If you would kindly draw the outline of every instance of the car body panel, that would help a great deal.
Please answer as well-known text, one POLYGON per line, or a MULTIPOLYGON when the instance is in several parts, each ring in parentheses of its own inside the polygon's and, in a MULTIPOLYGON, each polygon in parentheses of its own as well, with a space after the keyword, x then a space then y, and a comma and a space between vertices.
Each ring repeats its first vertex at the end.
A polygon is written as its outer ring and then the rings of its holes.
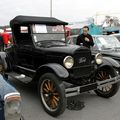
MULTIPOLYGON (((0 120, 5 120, 5 108, 4 110, 5 106, 5 102, 7 97, 11 95, 20 95, 20 93, 11 85, 9 84, 11 83, 7 83, 9 82, 5 80, 1 74, 0 76, 0 120)), ((20 120, 21 118, 22 117, 19 117, 15 118, 15 120, 20 120)), ((7 118, 7 120, 11 119, 9 118, 7 118)))
MULTIPOLYGON (((109 49, 107 50, 99 49, 99 47, 98 47, 96 42, 95 42, 97 38, 104 36, 103 37, 105 36, 103 35, 98 36, 100 35, 96 36, 93 36, 95 44, 97 45, 95 46, 94 46, 92 50, 94 54, 95 53, 100 52, 103 56, 112 58, 118 61, 119 63, 120 61, 120 50, 118 49, 109 49)), ((110 34, 109 38, 111 36, 110 34)))

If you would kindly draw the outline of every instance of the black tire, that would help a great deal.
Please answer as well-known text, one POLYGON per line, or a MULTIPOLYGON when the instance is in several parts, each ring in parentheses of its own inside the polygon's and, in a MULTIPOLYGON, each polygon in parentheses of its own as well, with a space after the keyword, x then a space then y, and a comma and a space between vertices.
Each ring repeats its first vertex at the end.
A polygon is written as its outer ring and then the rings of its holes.
POLYGON ((61 80, 55 75, 51 73, 44 73, 46 74, 42 75, 39 81, 38 87, 38 91, 40 99, 41 102, 45 111, 50 115, 54 117, 56 117, 63 113, 65 111, 67 104, 67 100, 65 96, 65 88, 63 82, 62 84, 62 80, 61 80), (46 85, 47 83, 47 87, 46 85))
MULTIPOLYGON (((102 88, 102 90, 99 89, 95 90, 95 93, 99 96, 105 98, 109 98, 113 96, 118 92, 119 88, 119 83, 114 83, 116 84, 112 84, 111 87, 109 86, 108 92, 107 89, 108 88, 102 88), (104 90, 106 89, 106 91, 104 90)), ((100 81, 101 80, 105 80, 105 79, 99 79, 101 78, 97 76, 100 76, 100 73, 103 72, 102 74, 105 78, 104 74, 106 74, 107 75, 106 78, 107 79, 110 79, 108 78, 107 77, 109 74, 109 77, 113 77, 117 76, 117 74, 115 70, 106 69, 102 69, 98 71, 95 78, 96 78, 96 80, 100 81)), ((102 76, 100 77, 102 78, 102 76)))

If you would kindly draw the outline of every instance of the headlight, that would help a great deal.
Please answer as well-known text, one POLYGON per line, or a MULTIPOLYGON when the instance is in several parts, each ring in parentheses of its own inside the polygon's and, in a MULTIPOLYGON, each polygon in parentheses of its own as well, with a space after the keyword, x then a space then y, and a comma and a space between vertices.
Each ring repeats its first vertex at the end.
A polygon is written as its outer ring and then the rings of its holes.
POLYGON ((63 63, 64 65, 67 69, 71 69, 72 68, 74 64, 74 60, 73 57, 69 56, 68 56, 64 58, 63 63))
POLYGON ((99 53, 95 55, 95 59, 97 64, 102 64, 103 60, 103 58, 101 54, 99 53))
POLYGON ((21 98, 19 93, 15 92, 16 93, 11 93, 6 95, 4 99, 5 99, 5 120, 20 120, 21 114, 21 98))

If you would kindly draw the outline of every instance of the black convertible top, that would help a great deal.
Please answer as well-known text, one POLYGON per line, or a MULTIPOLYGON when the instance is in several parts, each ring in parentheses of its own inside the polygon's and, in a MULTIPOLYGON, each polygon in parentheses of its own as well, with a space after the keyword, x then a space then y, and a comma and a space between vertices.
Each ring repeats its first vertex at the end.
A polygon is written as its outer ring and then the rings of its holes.
POLYGON ((68 23, 57 19, 52 17, 44 17, 30 16, 16 16, 15 18, 10 21, 10 25, 11 27, 15 25, 20 25, 20 24, 24 25, 31 24, 41 24, 56 25, 67 25, 68 23))

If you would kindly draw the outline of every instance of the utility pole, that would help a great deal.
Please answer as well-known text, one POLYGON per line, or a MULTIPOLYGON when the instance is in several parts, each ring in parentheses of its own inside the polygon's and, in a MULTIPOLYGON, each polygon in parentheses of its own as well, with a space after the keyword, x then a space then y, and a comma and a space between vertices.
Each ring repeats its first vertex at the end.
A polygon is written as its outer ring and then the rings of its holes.
POLYGON ((50 17, 52 17, 52 11, 53 13, 52 6, 53 8, 52 4, 52 0, 50 0, 50 17))

